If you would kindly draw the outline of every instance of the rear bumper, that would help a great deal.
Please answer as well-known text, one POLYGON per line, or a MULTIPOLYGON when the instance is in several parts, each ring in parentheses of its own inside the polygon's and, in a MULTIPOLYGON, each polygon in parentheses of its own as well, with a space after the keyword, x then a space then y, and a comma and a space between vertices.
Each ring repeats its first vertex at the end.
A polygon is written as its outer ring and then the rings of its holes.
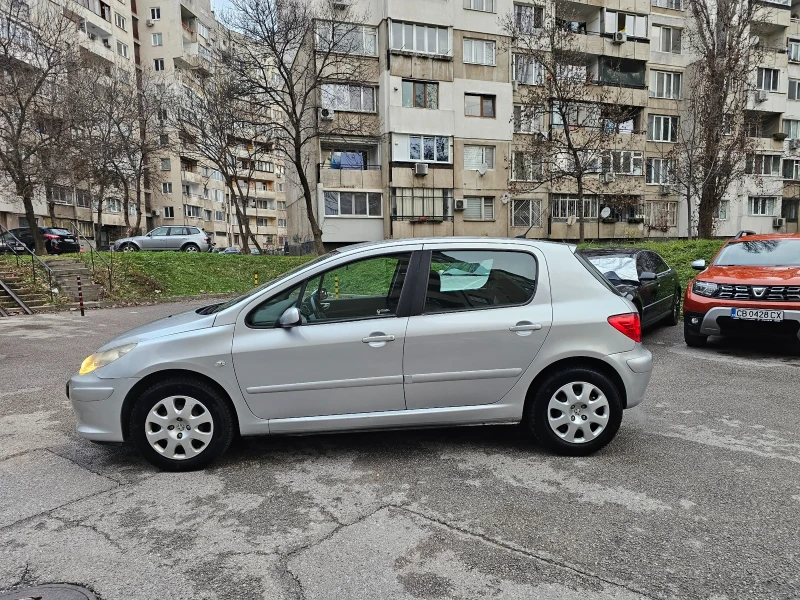
POLYGON ((77 422, 76 430, 79 436, 90 440, 120 442, 124 440, 121 421, 122 404, 130 389, 140 380, 134 378, 124 379, 100 379, 95 374, 81 375, 76 374, 67 383, 67 395, 71 403, 77 422))
POLYGON ((625 387, 627 401, 624 408, 631 408, 639 404, 643 401, 652 374, 653 362, 652 354, 641 344, 637 344, 633 350, 625 352, 609 355, 608 360, 612 362, 621 378, 625 387))

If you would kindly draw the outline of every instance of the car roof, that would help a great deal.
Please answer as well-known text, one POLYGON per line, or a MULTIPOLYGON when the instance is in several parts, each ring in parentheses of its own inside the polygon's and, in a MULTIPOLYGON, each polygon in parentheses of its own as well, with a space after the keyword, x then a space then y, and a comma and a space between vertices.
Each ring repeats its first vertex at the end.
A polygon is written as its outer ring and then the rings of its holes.
POLYGON ((648 249, 640 248, 587 248, 578 250, 578 252, 585 256, 625 256, 632 257, 641 252, 648 249))
POLYGON ((787 239, 800 239, 800 233, 777 233, 773 234, 758 234, 744 235, 738 238, 732 238, 728 240, 727 244, 758 241, 776 240, 787 239))
POLYGON ((436 243, 436 244, 449 243, 456 245, 466 243, 475 243, 489 246, 494 245, 504 245, 510 242, 533 247, 551 247, 570 248, 574 251, 574 244, 544 240, 512 238, 469 237, 464 236, 450 236, 446 237, 410 238, 393 239, 360 243, 341 247, 336 250, 341 254, 347 254, 369 248, 378 248, 382 247, 389 248, 395 247, 402 248, 403 246, 436 243))

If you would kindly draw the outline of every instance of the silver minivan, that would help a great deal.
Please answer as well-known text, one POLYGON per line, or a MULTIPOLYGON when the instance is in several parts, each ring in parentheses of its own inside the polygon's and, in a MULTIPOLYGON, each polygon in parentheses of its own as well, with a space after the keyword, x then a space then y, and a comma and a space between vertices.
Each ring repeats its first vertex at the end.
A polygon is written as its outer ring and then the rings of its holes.
POLYGON ((222 455, 235 435, 282 434, 492 423, 519 423, 550 450, 571 456, 595 452, 613 439, 621 423, 623 410, 641 403, 651 376, 652 356, 642 345, 638 310, 569 245, 517 239, 440 238, 396 240, 347 247, 318 258, 235 299, 163 319, 121 335, 87 358, 66 386, 83 437, 98 441, 133 441, 143 457, 164 470, 199 469, 222 455))

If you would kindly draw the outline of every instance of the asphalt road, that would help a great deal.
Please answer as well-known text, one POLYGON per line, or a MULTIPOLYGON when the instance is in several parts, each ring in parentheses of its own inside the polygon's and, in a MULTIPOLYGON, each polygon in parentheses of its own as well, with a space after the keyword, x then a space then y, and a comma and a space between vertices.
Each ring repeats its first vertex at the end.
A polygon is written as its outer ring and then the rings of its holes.
POLYGON ((509 598, 621 599, 648 598, 800 598, 800 350, 767 343, 717 342, 703 351, 685 347, 679 327, 652 331, 645 340, 655 355, 655 372, 645 403, 627 412, 617 439, 601 453, 581 460, 550 456, 511 426, 248 439, 237 442, 220 462, 204 472, 176 475, 157 472, 125 446, 99 446, 77 438, 63 383, 86 355, 119 332, 191 305, 162 305, 87 312, 0 319, 0 591, 22 583, 70 582, 87 585, 105 599, 303 598, 320 599, 509 598))

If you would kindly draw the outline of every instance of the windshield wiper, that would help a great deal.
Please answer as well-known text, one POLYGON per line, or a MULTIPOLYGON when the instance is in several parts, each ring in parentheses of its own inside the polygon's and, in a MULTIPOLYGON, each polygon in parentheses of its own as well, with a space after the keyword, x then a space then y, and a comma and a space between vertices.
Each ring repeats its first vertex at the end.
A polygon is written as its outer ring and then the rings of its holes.
POLYGON ((196 314, 206 315, 215 313, 219 306, 220 306, 224 303, 220 302, 200 308, 196 310, 196 314))

